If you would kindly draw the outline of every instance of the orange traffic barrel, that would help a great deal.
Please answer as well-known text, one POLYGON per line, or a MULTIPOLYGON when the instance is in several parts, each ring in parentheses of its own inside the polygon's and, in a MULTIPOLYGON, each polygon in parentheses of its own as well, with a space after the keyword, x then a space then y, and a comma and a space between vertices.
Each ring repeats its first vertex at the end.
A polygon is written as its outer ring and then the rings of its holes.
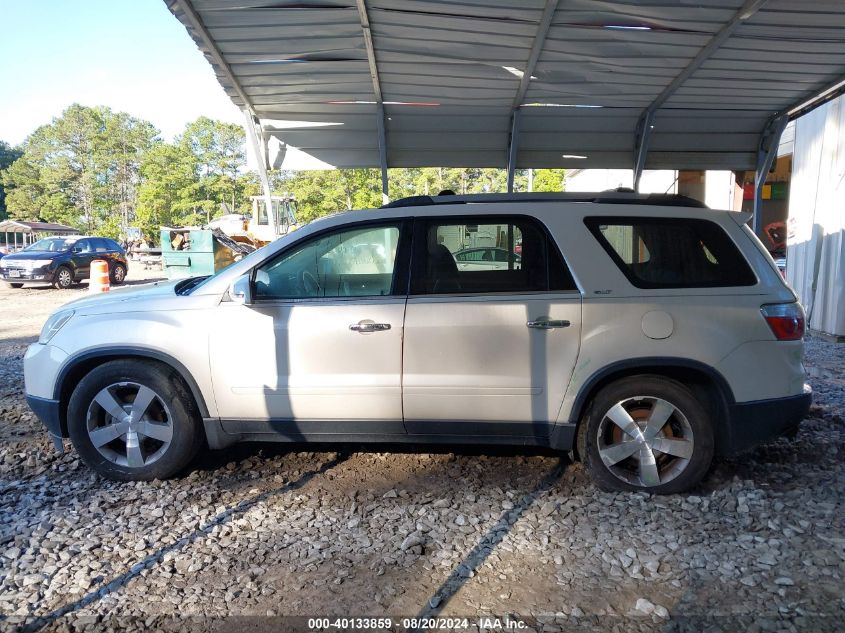
POLYGON ((108 292, 110 289, 110 284, 109 269, 107 261, 103 260, 93 260, 91 266, 89 284, 89 292, 95 293, 102 292, 108 292))

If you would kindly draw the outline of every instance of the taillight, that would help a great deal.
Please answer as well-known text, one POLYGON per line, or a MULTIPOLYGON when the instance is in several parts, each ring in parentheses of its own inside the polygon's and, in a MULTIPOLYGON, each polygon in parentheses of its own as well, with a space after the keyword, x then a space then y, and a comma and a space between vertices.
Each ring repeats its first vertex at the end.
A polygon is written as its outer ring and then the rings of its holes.
POLYGON ((791 303, 769 304, 761 306, 761 312, 775 336, 779 340, 787 341, 794 340, 799 340, 803 337, 805 329, 805 320, 804 311, 798 302, 791 303))

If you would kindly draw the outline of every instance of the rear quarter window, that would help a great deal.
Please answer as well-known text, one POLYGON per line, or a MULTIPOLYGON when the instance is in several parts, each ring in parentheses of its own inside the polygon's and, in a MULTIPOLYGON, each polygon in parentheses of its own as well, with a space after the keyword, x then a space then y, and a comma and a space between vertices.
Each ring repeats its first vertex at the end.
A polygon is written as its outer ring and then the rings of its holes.
POLYGON ((757 280, 747 261, 725 231, 716 223, 709 220, 678 218, 621 217, 587 217, 585 221, 586 226, 634 287, 647 289, 750 286, 757 284, 757 280))

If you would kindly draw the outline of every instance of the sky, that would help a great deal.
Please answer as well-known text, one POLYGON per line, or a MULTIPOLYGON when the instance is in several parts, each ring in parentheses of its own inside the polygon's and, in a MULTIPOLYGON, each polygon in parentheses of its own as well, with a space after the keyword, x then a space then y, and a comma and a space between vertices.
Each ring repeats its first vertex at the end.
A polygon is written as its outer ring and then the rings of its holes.
POLYGON ((211 67, 181 24, 168 10, 163 0, 0 0, 0 139, 16 146, 39 126, 49 123, 74 102, 89 106, 102 105, 151 121, 168 141, 183 130, 185 124, 203 115, 240 124, 243 117, 217 82, 211 67))

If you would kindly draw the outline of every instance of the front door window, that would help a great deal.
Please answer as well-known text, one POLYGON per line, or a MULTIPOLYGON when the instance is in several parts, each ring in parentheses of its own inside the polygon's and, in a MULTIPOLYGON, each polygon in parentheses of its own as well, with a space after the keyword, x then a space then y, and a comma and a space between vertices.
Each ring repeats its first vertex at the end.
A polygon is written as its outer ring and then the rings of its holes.
POLYGON ((307 241, 257 269, 255 280, 256 299, 296 299, 307 298, 388 296, 392 293, 396 254, 400 232, 398 225, 393 224, 341 230, 323 235, 307 241))

